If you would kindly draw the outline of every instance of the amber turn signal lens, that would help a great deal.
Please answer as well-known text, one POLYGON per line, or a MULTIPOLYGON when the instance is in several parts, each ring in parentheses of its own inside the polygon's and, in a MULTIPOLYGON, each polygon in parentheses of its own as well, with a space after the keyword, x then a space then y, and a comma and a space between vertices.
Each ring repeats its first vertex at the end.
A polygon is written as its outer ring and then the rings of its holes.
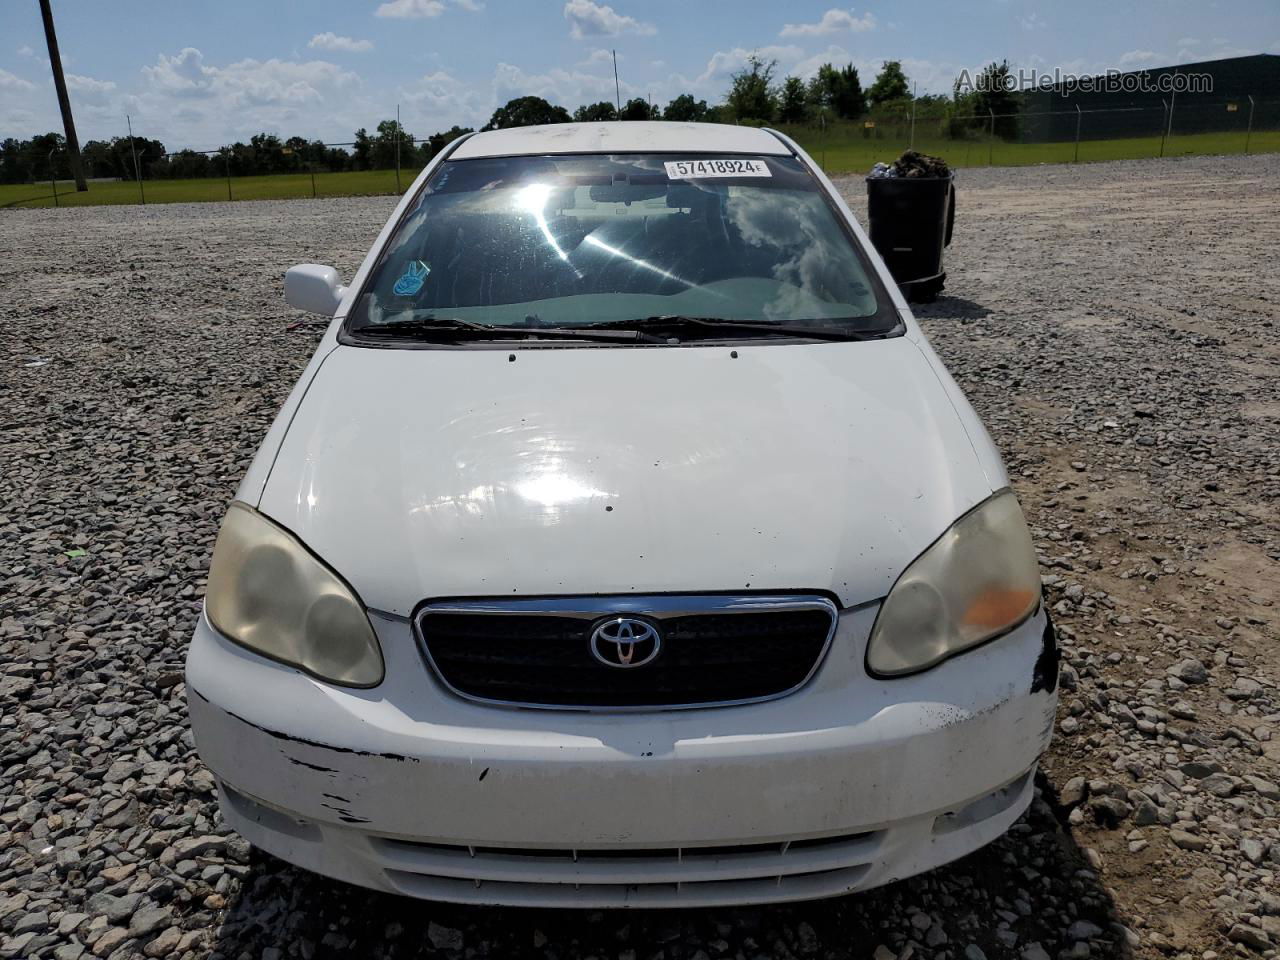
POLYGON ((1034 613, 1040 597, 1040 581, 1036 551, 1018 503, 1010 491, 1003 489, 960 518, 904 570, 881 606, 868 643, 867 667, 877 677, 901 676, 929 668, 954 655, 978 646, 1011 630, 1034 613))
POLYGON ((999 629, 1022 618, 1035 601, 1036 595, 1029 590, 990 588, 978 595, 965 612, 963 622, 968 626, 984 629, 999 629))

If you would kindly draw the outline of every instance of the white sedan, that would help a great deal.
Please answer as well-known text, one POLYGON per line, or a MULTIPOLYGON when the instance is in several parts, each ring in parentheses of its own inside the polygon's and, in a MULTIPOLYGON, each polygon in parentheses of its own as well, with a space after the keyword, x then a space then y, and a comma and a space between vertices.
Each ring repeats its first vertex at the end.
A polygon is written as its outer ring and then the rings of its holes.
POLYGON ((866 236, 821 170, 785 135, 741 126, 616 122, 502 130, 458 139, 430 164, 401 201, 348 287, 331 267, 295 266, 285 278, 288 302, 334 319, 251 464, 220 531, 187 667, 191 719, 200 753, 217 778, 224 818, 253 844, 300 866, 370 888, 449 902, 600 907, 733 904, 814 898, 870 888, 944 864, 998 838, 1027 807, 1054 718, 1058 652, 1041 598, 1036 551, 994 445, 925 338, 866 236))

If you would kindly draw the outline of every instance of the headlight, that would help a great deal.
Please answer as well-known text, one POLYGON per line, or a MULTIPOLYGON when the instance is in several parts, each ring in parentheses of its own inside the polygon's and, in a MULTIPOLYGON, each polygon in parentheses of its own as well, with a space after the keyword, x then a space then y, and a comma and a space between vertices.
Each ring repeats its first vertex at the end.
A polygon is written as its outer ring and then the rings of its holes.
POLYGON ((314 557, 296 538, 248 506, 237 501, 231 505, 217 538, 209 573, 206 612, 212 625, 227 638, 270 658, 299 667, 317 677, 341 685, 368 687, 380 683, 385 672, 378 642, 361 602, 339 576, 314 557))
POLYGON ((951 656, 1007 632, 1031 615, 1038 605, 1041 590, 1037 556, 1020 507, 1011 491, 998 493, 962 517, 906 569, 890 591, 879 612, 870 637, 867 658, 868 668, 878 676, 895 676, 924 670, 951 656))

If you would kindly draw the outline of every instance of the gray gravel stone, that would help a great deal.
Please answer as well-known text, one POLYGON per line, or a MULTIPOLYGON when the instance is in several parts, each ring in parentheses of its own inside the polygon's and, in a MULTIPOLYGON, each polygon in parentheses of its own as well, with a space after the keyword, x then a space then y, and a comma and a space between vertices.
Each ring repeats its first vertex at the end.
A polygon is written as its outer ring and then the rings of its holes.
POLYGON ((86 909, 90 914, 104 916, 109 923, 117 923, 127 920, 137 908, 142 898, 142 894, 134 893, 121 896, 115 896, 104 892, 91 896, 86 903, 86 909))
POLYGON ((15 935, 20 935, 26 933, 43 933, 50 928, 49 916, 47 912, 41 911, 23 914, 12 927, 10 932, 15 935))
POLYGON ((1191 684, 1202 684, 1208 681, 1208 673, 1203 663, 1198 660, 1189 658, 1181 661, 1169 668, 1169 673, 1184 683, 1191 684))
POLYGON ((169 923, 173 915, 170 908, 152 906, 139 909, 132 915, 128 927, 130 937, 144 937, 163 927, 169 923))
POLYGON ((436 950, 461 950, 463 943, 463 934, 461 930, 449 928, 431 921, 427 929, 427 938, 436 950))
POLYGON ((1271 948, 1271 938, 1262 930, 1244 923, 1236 923, 1228 930, 1228 939, 1236 943, 1240 943, 1253 950, 1261 952, 1271 948))
POLYGON ((1183 830, 1173 829, 1170 833, 1170 839, 1177 846, 1185 850, 1202 851, 1210 847, 1211 843, 1207 838, 1193 834, 1183 830))
MULTIPOLYGON (((280 274, 292 262, 332 262, 349 278, 393 204, 392 198, 0 212, 0 504, 0 838, 0 910, 0 952, 68 960, 87 943, 99 957, 259 960, 271 949, 301 960, 339 953, 382 958, 431 942, 429 925, 458 934, 458 952, 480 957, 549 952, 559 958, 837 956, 875 943, 879 958, 956 959, 970 943, 998 958, 1105 952, 1117 918, 1132 918, 1147 952, 1196 957, 1223 951, 1222 932, 1240 924, 1270 937, 1267 879, 1280 863, 1277 638, 1280 476, 1280 274, 1258 268, 1258 251, 1280 247, 1280 156, 1259 156, 961 171, 960 206, 944 296, 915 314, 1000 447, 1032 532, 1063 651, 1058 738, 1041 764, 1051 786, 1004 839, 930 876, 838 901, 773 909, 551 915, 414 905, 315 878, 247 850, 218 817, 213 780, 193 752, 181 669, 219 519, 265 430, 315 345, 315 330, 284 331, 296 315, 280 304, 280 274), (1134 808, 1119 838, 1089 816, 1094 801, 1110 812, 1134 808), (12 933, 24 915, 49 914, 44 932, 12 933), (1078 920, 1110 932, 1091 941, 1067 936, 1078 920)), ((849 177, 840 186, 861 213, 866 184, 849 177)))

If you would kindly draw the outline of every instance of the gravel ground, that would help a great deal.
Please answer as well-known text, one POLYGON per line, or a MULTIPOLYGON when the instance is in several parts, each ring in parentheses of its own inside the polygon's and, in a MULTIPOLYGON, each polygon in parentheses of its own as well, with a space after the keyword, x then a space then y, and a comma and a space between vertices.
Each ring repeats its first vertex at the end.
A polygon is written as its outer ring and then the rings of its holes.
MULTIPOLYGON (((312 330, 287 332, 279 282, 285 266, 307 260, 335 263, 348 277, 393 205, 389 198, 6 212, 0 219, 0 914, 0 957, 409 957, 686 958, 827 957, 924 958, 1275 955, 1279 939, 1280 694, 1276 693, 1280 541, 1280 269, 1280 156, 964 171, 948 294, 918 315, 1000 444, 1041 549, 1047 593, 1066 647, 1060 726, 1031 811, 1003 840, 949 868, 862 896, 782 908, 631 913, 480 910, 394 899, 312 877, 253 851, 225 828, 186 725, 182 665, 217 524, 259 440, 315 344, 312 330)), ((862 208, 859 180, 841 184, 862 208)))

